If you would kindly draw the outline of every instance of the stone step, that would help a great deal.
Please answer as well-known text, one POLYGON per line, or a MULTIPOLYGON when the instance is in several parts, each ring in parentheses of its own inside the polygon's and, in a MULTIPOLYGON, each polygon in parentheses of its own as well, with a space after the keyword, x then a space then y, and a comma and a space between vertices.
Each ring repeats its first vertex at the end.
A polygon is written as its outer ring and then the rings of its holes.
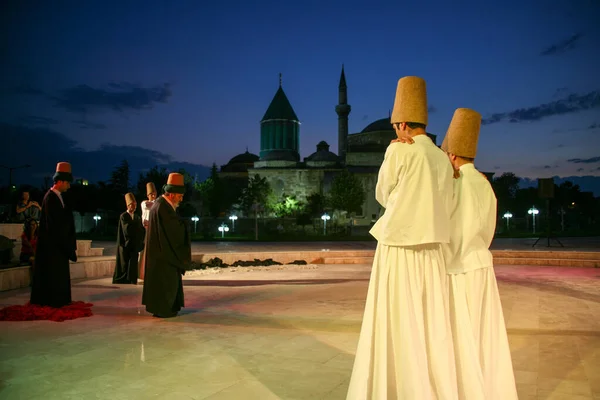
POLYGON ((590 268, 600 268, 600 260, 573 259, 545 258, 526 258, 522 257, 514 258, 510 258, 494 257, 494 265, 525 265, 548 266, 573 267, 590 268))
POLYGON ((325 264, 373 264, 373 257, 363 256, 357 256, 355 257, 324 257, 322 263, 325 264))
MULTIPOLYGON (((496 251, 492 251, 495 265, 525 265, 548 266, 583 267, 589 267, 600 268, 600 252, 553 251, 496 251)), ((367 251, 357 256, 352 256, 346 255, 342 252, 335 252, 340 254, 325 255, 315 263, 330 264, 372 264, 373 260, 373 255, 369 256, 367 251)))
POLYGON ((91 248, 89 254, 89 256, 103 256, 103 254, 104 248, 91 248))
POLYGON ((541 251, 533 250, 529 251, 507 250, 491 250, 495 258, 526 258, 531 259, 535 258, 546 259, 567 259, 571 260, 575 259, 596 260, 600 260, 600 251, 596 252, 590 251, 572 251, 568 250, 562 251, 541 251))

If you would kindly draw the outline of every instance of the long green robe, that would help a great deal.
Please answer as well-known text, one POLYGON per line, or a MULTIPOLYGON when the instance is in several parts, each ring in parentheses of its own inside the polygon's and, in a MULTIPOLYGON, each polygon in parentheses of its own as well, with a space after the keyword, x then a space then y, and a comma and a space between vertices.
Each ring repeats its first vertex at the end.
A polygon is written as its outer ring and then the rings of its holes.
POLYGON ((148 312, 160 316, 169 316, 179 311, 184 305, 184 300, 182 276, 191 264, 191 240, 188 227, 184 220, 180 219, 176 212, 170 204, 164 197, 159 197, 150 211, 149 221, 147 231, 148 238, 147 243, 145 273, 142 302, 148 312))

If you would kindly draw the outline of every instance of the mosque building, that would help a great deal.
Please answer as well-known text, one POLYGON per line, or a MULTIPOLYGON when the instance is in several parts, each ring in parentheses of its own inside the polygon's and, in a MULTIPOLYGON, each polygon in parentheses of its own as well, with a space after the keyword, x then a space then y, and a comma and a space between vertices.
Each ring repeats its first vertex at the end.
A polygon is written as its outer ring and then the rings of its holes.
MULTIPOLYGON (((337 154, 332 152, 328 143, 322 141, 317 144, 316 151, 301 161, 299 152, 300 122, 282 87, 280 78, 279 87, 275 94, 260 123, 260 156, 247 152, 234 156, 226 165, 221 166, 219 176, 223 179, 247 181, 248 176, 258 175, 267 179, 276 195, 294 196, 301 201, 306 201, 307 197, 314 193, 327 194, 334 177, 343 170, 347 170, 359 178, 365 191, 365 201, 360 212, 353 216, 353 225, 367 225, 377 218, 382 210, 375 198, 375 189, 379 169, 382 163, 387 146, 396 136, 389 117, 376 120, 365 127, 360 133, 348 134, 348 118, 352 108, 348 103, 348 94, 344 68, 342 68, 338 89, 338 103, 335 108, 338 118, 338 143, 337 154)), ((429 137, 436 143, 436 135, 428 133, 429 137)))

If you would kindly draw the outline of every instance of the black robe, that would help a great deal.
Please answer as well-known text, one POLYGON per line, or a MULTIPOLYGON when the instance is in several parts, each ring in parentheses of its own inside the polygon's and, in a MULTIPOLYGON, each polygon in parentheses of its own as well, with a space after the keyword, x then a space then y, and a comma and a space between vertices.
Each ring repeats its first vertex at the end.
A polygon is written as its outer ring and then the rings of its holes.
POLYGON ((182 276, 191 264, 191 240, 188 227, 185 221, 179 218, 176 212, 170 204, 163 196, 156 200, 150 212, 147 234, 146 260, 142 302, 148 312, 160 316, 170 316, 176 314, 184 305, 182 276))
POLYGON ((134 214, 133 219, 127 211, 120 215, 117 236, 117 253, 116 264, 113 279, 113 284, 137 284, 138 274, 138 263, 139 253, 143 248, 144 244, 145 230, 142 224, 140 216, 134 214))
POLYGON ((57 194, 50 189, 43 198, 38 234, 38 241, 34 266, 30 302, 39 305, 44 305, 58 308, 71 303, 71 292, 69 259, 76 261, 76 242, 74 218, 70 207, 63 205, 57 194))

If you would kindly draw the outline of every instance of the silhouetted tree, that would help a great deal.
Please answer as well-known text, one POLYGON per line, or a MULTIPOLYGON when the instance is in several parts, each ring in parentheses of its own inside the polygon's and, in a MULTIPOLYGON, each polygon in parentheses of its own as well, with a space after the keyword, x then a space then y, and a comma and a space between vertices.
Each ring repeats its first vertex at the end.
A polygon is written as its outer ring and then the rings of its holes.
POLYGON ((129 183, 130 179, 130 170, 129 165, 127 160, 123 160, 120 165, 113 170, 111 174, 110 184, 115 191, 124 195, 125 193, 129 192, 130 187, 129 183))
POLYGON ((333 178, 331 189, 328 196, 330 205, 334 210, 345 211, 349 213, 355 212, 359 213, 360 212, 365 199, 365 191, 359 179, 352 173, 346 170, 344 170, 333 178))

